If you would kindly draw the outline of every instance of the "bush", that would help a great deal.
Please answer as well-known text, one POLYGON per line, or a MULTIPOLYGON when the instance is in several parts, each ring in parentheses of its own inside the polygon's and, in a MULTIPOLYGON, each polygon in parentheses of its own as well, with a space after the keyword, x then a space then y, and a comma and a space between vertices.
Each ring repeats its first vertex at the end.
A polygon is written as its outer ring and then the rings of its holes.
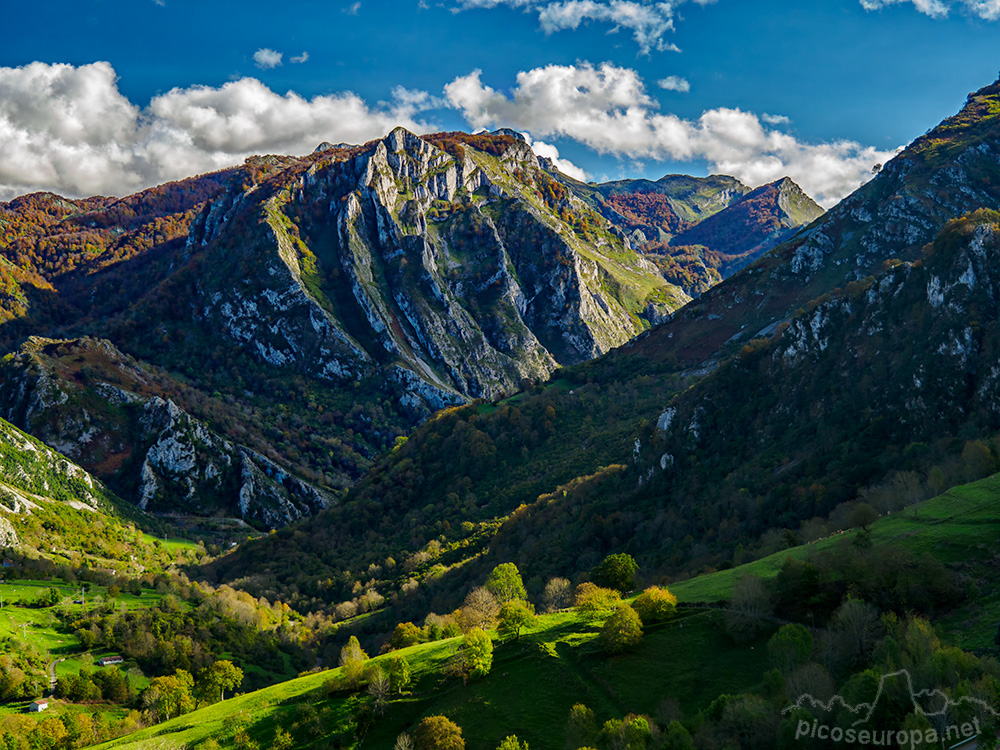
POLYGON ((590 619, 599 619, 609 616, 620 602, 620 594, 615 590, 599 587, 592 583, 583 583, 578 586, 576 591, 575 604, 582 615, 590 619))
POLYGON ((633 588, 635 576, 638 570, 638 565, 632 556, 624 553, 608 555, 592 572, 592 577, 598 585, 625 593, 633 588))
POLYGON ((642 620, 643 625, 647 626, 651 624, 664 621, 674 616, 676 611, 677 597, 665 588, 653 586, 648 588, 633 602, 632 606, 642 620))
POLYGON ((642 622, 637 613, 630 606, 620 605, 606 621, 601 630, 600 639, 602 647, 609 653, 614 654, 620 653, 635 647, 642 641, 642 622))
POLYGON ((417 726, 413 735, 413 743, 416 750, 464 750, 465 746, 461 728, 445 716, 432 716, 424 718, 417 726))

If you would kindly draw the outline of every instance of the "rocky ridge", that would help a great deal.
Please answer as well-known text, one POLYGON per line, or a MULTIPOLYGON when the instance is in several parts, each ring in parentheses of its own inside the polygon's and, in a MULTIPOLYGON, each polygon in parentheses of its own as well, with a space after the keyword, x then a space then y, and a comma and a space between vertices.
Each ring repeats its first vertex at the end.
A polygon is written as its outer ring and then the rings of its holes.
POLYGON ((149 394, 150 375, 133 359, 121 353, 110 342, 91 339, 55 341, 33 338, 14 356, 4 361, 0 396, 4 405, 3 416, 95 473, 142 510, 153 512, 171 511, 205 515, 227 513, 259 526, 275 528, 331 505, 332 497, 290 474, 262 454, 221 437, 168 399, 149 394))

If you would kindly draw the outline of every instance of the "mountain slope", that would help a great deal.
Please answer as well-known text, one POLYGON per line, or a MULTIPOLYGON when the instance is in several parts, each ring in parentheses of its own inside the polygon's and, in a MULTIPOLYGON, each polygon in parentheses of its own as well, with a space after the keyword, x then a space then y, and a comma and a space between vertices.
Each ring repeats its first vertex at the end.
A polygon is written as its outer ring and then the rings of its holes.
POLYGON ((726 259, 720 272, 726 277, 780 243, 801 227, 810 223, 824 214, 823 210, 790 179, 783 179, 760 187, 744 195, 728 207, 675 236, 670 243, 675 246, 702 245, 726 259))
POLYGON ((831 514, 839 504, 854 500, 862 489, 888 478, 899 483, 896 493, 916 495, 992 471, 996 459, 987 441, 1000 430, 996 359, 1000 346, 1000 275, 1000 214, 982 209, 947 225, 919 262, 897 264, 879 276, 822 299, 799 314, 769 340, 760 339, 679 396, 637 438, 633 459, 600 489, 592 488, 537 501, 501 530, 492 547, 496 555, 513 554, 563 568, 578 558, 580 534, 608 550, 624 544, 647 565, 666 570, 720 563, 740 544, 751 546, 770 528, 797 529, 802 521, 831 514), (585 502, 596 520, 579 528, 575 520, 585 502), (610 525, 606 519, 624 502, 632 513, 610 525))
POLYGON ((168 510, 207 515, 223 512, 272 529, 331 504, 333 498, 285 472, 260 453, 222 438, 176 405, 164 388, 163 378, 116 349, 108 342, 89 339, 56 341, 34 338, 0 366, 0 402, 3 416, 98 475, 122 497, 151 512, 168 510))
POLYGON ((738 198, 727 207, 682 231, 666 242, 645 242, 640 245, 642 250, 657 266, 666 279, 680 286, 694 296, 700 295, 795 234, 800 228, 823 215, 824 211, 791 180, 784 179, 762 186, 738 198))
MULTIPOLYGON (((781 382, 755 379, 752 368, 769 357, 789 337, 796 331, 812 331, 815 309, 842 283, 851 299, 873 288, 874 282, 848 283, 876 271, 893 280, 895 259, 922 260, 922 246, 952 218, 983 206, 1000 208, 1000 180, 988 179, 1000 169, 1000 121, 990 111, 1000 98, 1000 83, 974 94, 962 114, 934 130, 954 146, 945 159, 929 159, 925 141, 919 141, 887 165, 881 174, 799 235, 687 306, 669 322, 598 360, 559 372, 550 384, 498 405, 447 412, 420 429, 354 490, 345 503, 281 537, 281 551, 266 540, 218 564, 223 578, 265 573, 278 592, 292 580, 304 591, 312 559, 324 549, 317 579, 370 562, 418 554, 441 533, 443 521, 468 520, 474 531, 444 533, 454 563, 488 547, 498 556, 527 555, 563 574, 589 569, 606 552, 634 544, 664 569, 713 559, 739 541, 779 522, 807 518, 907 463, 899 458, 907 444, 881 443, 886 424, 865 412, 866 401, 845 400, 834 431, 809 411, 812 394, 789 381, 795 411, 784 407, 781 382), (660 450, 651 436, 673 397, 684 390, 690 414, 675 429, 696 432, 720 451, 660 450), (801 471, 781 473, 782 447, 756 452, 771 439, 824 461, 821 446, 842 448, 840 481, 821 492, 808 488, 826 477, 806 462, 801 471), (668 453, 698 469, 637 490, 639 478, 663 477, 668 453), (710 435, 692 421, 697 398, 717 402, 710 435), (367 549, 362 540, 372 527, 383 535, 381 547, 367 549), (760 339, 730 365, 712 372, 755 337, 760 339), (774 497, 764 496, 759 507, 750 487, 770 487, 774 497), (723 404, 747 422, 734 431, 723 404), (756 417, 775 425, 760 435, 754 429, 756 417), (499 537, 490 521, 510 517, 499 537), (860 435, 858 445, 842 441, 846 435, 860 435), (853 421, 870 427, 844 432, 853 421), (757 457, 769 468, 752 472, 757 457), (624 467, 640 460, 642 472, 624 467)), ((958 339, 950 338, 951 328, 931 329, 942 308, 920 309, 915 301, 909 312, 924 322, 891 351, 888 333, 867 371, 857 370, 850 347, 869 339, 847 313, 840 313, 843 347, 824 355, 843 359, 801 371, 819 378, 843 366, 855 381, 893 392, 900 386, 885 371, 893 351, 920 350, 929 340, 946 350, 966 346, 965 328, 986 327, 994 312, 965 308, 952 320, 958 339)), ((972 409, 975 393, 971 389, 944 410, 938 427, 959 441, 934 447, 941 462, 966 439, 988 434, 993 418, 962 421, 960 409, 972 409)), ((939 283, 952 283, 965 271, 940 260, 939 283)), ((337 597, 342 591, 311 588, 311 596, 337 597)), ((876 304, 889 316, 894 299, 879 297, 876 304)), ((962 236, 953 226, 940 241, 962 236)), ((909 293, 917 296, 921 285, 914 281, 909 293)))
POLYGON ((794 234, 794 230, 818 218, 825 212, 788 177, 752 190, 731 176, 717 175, 700 178, 669 174, 657 182, 645 180, 623 180, 606 183, 583 183, 560 173, 543 158, 542 162, 550 173, 627 234, 631 243, 653 261, 667 280, 694 296, 702 293, 794 234))
POLYGON ((137 522, 148 528, 156 526, 154 521, 117 497, 80 467, 0 418, 0 466, 3 470, 0 479, 0 546, 8 552, 78 566, 100 567, 134 575, 140 574, 160 556, 158 551, 145 541, 142 531, 135 526, 137 522))
POLYGON ((702 178, 683 175, 667 175, 659 180, 629 179, 597 184, 572 183, 575 190, 587 199, 614 223, 622 227, 639 242, 665 240, 724 209, 752 190, 737 179, 724 175, 713 175, 702 178))
MULTIPOLYGON (((157 366, 163 390, 191 394, 180 406, 226 439, 250 446, 276 465, 264 471, 302 487, 296 476, 325 492, 340 494, 383 452, 436 408, 515 391, 523 381, 544 379, 557 365, 584 361, 622 343, 689 299, 622 239, 619 232, 541 169, 524 141, 507 135, 440 134, 421 139, 401 129, 365 146, 329 148, 306 157, 254 157, 238 168, 157 188, 125 199, 67 201, 48 195, 30 196, 3 206, 5 287, 12 312, 0 335, 12 349, 27 334, 66 339, 94 335, 157 366)), ((98 406, 95 388, 76 382, 91 401, 89 417, 72 398, 49 423, 46 439, 65 446, 78 442, 95 418, 118 410, 116 402, 98 406), (59 425, 80 427, 61 436, 59 425)), ((279 513, 244 514, 271 525, 321 506, 300 497, 279 513)), ((235 507, 230 501, 191 501, 171 492, 183 510, 235 507)), ((140 480, 101 473, 126 495, 138 498, 140 480)), ((107 428, 104 437, 124 448, 130 439, 107 428)), ((134 435, 135 419, 106 423, 134 435)), ((231 498, 241 482, 226 480, 227 492, 231 498)))
POLYGON ((260 358, 278 366, 291 361, 315 376, 334 381, 353 379, 378 364, 410 390, 414 401, 437 406, 469 397, 495 396, 515 388, 522 378, 544 378, 557 364, 584 361, 622 343, 649 325, 641 317, 650 301, 675 308, 688 298, 658 277, 653 267, 629 249, 605 224, 540 170, 527 144, 508 136, 419 138, 401 129, 355 155, 332 150, 321 152, 325 159, 288 175, 274 188, 212 205, 191 241, 209 248, 215 278, 200 278, 204 321, 255 350, 260 358), (228 250, 241 244, 255 249, 236 257, 228 250), (266 261, 266 276, 247 265, 266 261), (239 212, 216 227, 216 216, 239 212))

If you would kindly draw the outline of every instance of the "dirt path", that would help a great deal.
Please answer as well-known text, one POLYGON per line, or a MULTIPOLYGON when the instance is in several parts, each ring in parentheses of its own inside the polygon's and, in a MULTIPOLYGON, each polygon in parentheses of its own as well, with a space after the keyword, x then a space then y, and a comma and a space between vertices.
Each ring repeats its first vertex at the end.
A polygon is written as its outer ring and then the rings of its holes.
POLYGON ((48 667, 48 671, 50 682, 50 689, 51 697, 54 697, 57 682, 56 669, 57 664, 66 660, 66 658, 59 658, 49 663, 48 667))

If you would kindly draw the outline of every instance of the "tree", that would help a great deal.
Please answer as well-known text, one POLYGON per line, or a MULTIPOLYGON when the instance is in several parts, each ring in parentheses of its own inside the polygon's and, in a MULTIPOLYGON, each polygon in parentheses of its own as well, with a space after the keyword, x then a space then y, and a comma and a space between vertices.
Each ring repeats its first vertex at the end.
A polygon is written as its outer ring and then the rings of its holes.
POLYGON ((213 703, 215 693, 220 696, 219 701, 224 700, 224 690, 237 688, 242 682, 244 675, 243 671, 228 660, 218 660, 202 671, 200 677, 203 692, 213 703))
POLYGON ((500 604, 513 600, 526 598, 526 593, 519 570, 514 563, 504 563, 495 567, 486 580, 485 587, 496 599, 500 604))
POLYGON ((789 624, 781 627, 770 639, 767 646, 769 656, 776 667, 786 674, 807 662, 812 655, 814 643, 812 634, 803 626, 799 624, 789 624))
POLYGON ((665 621, 674 616, 676 609, 677 597, 665 588, 653 586, 648 588, 636 598, 632 606, 640 617, 644 625, 665 621))
POLYGON ((638 615, 632 607, 623 604, 619 606, 605 622, 601 629, 600 640, 603 648, 608 652, 614 654, 621 653, 638 645, 642 638, 642 622, 638 615))
POLYGON ((546 612, 553 612, 568 607, 572 601, 572 590, 569 580, 557 577, 549 580, 543 591, 542 600, 546 612))
POLYGON ((678 720, 672 720, 668 726, 664 734, 663 742, 662 746, 663 750, 694 750, 694 744, 690 734, 686 728, 678 720))
POLYGON ((582 703, 578 703, 572 707, 567 721, 566 736, 568 746, 577 748, 596 742, 598 728, 594 711, 582 703))
POLYGON ((423 638, 423 631, 411 622, 398 623, 390 639, 390 643, 393 649, 402 649, 420 643, 423 638))
POLYGON ((174 675, 162 676, 153 679, 143 695, 143 706, 157 717, 163 716, 167 719, 193 710, 194 706, 193 692, 194 682, 192 676, 184 670, 176 669, 174 675))
POLYGON ((522 629, 534 626, 536 622, 534 607, 529 603, 523 600, 511 600, 501 605, 498 631, 502 637, 513 636, 514 640, 520 637, 522 629))
POLYGON ((859 502, 851 511, 849 522, 851 527, 855 528, 859 527, 866 530, 877 520, 879 516, 878 511, 868 503, 864 502, 859 502))
POLYGON ((403 690, 408 687, 411 681, 411 672, 409 664, 405 657, 401 655, 397 655, 390 658, 387 663, 387 667, 391 688, 396 694, 402 694, 403 690))
POLYGON ((341 650, 339 663, 343 670, 343 675, 351 688, 357 688, 360 684, 364 671, 364 664, 368 657, 367 653, 362 649, 356 636, 351 635, 347 644, 341 650))
POLYGON ((620 595, 616 590, 599 587, 592 583, 587 582, 579 585, 576 590, 575 605, 582 615, 589 619, 598 619, 605 618, 611 614, 620 601, 620 595))
POLYGON ((625 593, 633 588, 635 575, 640 568, 632 556, 624 553, 618 553, 607 556, 592 572, 593 581, 600 586, 617 590, 621 593, 625 593))
POLYGON ((734 586, 730 601, 730 609, 727 613, 725 622, 727 631, 735 640, 743 642, 753 639, 762 628, 771 611, 770 598, 763 582, 755 576, 746 575, 734 586))
POLYGON ((414 750, 414 746, 413 741, 409 734, 404 732, 399 735, 394 743, 393 750, 414 750))
POLYGON ((492 666, 493 648, 492 641, 487 633, 480 628, 476 627, 472 629, 464 636, 461 647, 462 661, 465 673, 470 676, 478 677, 487 676, 492 666))
POLYGON ((271 744, 271 748, 274 750, 291 750, 294 744, 294 740, 291 734, 287 731, 279 727, 276 731, 274 740, 271 744))
POLYGON ((391 683, 390 679, 381 668, 373 665, 367 673, 367 691, 372 701, 372 707, 376 715, 380 716, 384 713, 389 697, 391 689, 391 683))
POLYGON ((431 716, 423 719, 417 726, 413 735, 413 742, 415 750, 464 750, 465 746, 461 728, 445 716, 431 716))
POLYGON ((493 627, 499 614, 499 605, 493 594, 484 587, 476 587, 467 595, 461 611, 464 629, 468 630, 475 627, 486 629, 493 627))
POLYGON ((516 735, 510 735, 503 740, 498 747, 497 750, 529 750, 529 745, 527 742, 523 742, 518 739, 516 735))
POLYGON ((832 622, 835 641, 842 656, 851 664, 862 663, 875 645, 879 632, 879 617, 877 608, 862 600, 848 597, 834 614, 832 622))

